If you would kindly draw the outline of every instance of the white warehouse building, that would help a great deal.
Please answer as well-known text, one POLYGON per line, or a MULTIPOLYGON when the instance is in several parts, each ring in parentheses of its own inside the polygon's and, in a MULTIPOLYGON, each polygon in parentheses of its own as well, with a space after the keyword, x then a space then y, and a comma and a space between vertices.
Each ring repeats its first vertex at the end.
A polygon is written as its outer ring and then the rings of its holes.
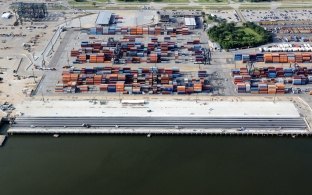
POLYGON ((194 29, 196 26, 196 22, 194 17, 185 17, 185 25, 191 29, 194 29))

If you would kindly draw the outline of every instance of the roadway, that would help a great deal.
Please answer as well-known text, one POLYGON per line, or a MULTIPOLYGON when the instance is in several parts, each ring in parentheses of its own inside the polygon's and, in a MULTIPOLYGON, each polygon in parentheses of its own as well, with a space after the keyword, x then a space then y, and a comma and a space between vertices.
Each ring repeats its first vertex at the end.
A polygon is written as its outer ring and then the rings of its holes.
POLYGON ((194 128, 215 129, 232 128, 230 129, 245 127, 243 128, 266 129, 281 129, 285 130, 290 129, 306 129, 307 125, 302 117, 294 118, 277 118, 267 117, 237 118, 207 117, 17 117, 12 127, 15 128, 30 128, 28 127, 37 128, 54 128, 71 127, 75 128, 82 127, 82 124, 86 124, 92 128, 101 128, 99 127, 108 128, 116 127, 133 128, 194 128))
POLYGON ((48 70, 44 71, 44 77, 42 81, 39 84, 36 91, 35 90, 35 94, 44 95, 48 93, 47 89, 52 90, 54 90, 56 84, 61 76, 62 68, 62 66, 67 65, 68 65, 68 55, 70 54, 70 50, 75 47, 74 46, 74 42, 70 41, 76 39, 80 32, 75 30, 76 29, 69 29, 63 33, 60 45, 57 48, 51 60, 47 66, 47 67, 52 68, 56 68, 56 71, 54 71, 48 70))

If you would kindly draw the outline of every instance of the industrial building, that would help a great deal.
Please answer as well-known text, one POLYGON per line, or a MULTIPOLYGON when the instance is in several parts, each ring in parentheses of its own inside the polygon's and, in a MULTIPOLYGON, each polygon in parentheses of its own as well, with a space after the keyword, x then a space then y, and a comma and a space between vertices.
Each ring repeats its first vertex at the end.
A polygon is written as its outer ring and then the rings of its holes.
POLYGON ((196 26, 196 22, 194 17, 185 17, 184 22, 185 20, 185 25, 191 29, 195 29, 196 26))
POLYGON ((96 25, 104 26, 108 26, 114 23, 115 19, 115 15, 112 12, 108 11, 101 11, 98 15, 97 19, 96 20, 96 25))
POLYGON ((174 23, 178 25, 183 25, 183 24, 190 29, 197 29, 202 28, 203 24, 202 17, 202 13, 199 11, 189 11, 185 10, 181 11, 169 11, 163 10, 158 12, 160 20, 160 22, 162 22, 166 23, 170 22, 174 23))
POLYGON ((170 20, 170 15, 168 14, 162 14, 164 15, 160 15, 160 22, 169 22, 170 20))

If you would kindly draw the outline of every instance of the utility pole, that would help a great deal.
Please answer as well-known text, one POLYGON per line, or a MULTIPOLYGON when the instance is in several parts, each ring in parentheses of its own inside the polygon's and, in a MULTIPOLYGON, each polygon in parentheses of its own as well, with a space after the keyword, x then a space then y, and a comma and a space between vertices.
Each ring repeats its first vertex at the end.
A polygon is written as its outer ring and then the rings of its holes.
POLYGON ((69 65, 69 54, 67 53, 66 57, 67 55, 67 65, 69 65))
POLYGON ((81 21, 80 17, 78 17, 79 21, 80 29, 81 31, 81 21))
POLYGON ((45 63, 44 54, 42 54, 43 59, 42 62, 41 68, 42 66, 42 68, 45 67, 45 63))
POLYGON ((35 83, 37 83, 35 79, 34 70, 32 67, 32 71, 33 75, 32 75, 35 83))

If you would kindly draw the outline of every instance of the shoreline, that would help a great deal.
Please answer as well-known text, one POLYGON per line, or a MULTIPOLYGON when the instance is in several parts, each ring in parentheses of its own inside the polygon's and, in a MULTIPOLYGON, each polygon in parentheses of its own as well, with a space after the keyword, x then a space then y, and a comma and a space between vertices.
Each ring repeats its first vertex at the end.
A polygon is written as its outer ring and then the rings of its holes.
POLYGON ((90 129, 80 128, 61 128, 63 129, 55 128, 8 128, 10 129, 6 132, 10 135, 19 134, 29 134, 33 135, 36 134, 40 135, 45 134, 79 134, 81 135, 86 134, 90 134, 94 135, 98 134, 107 135, 143 135, 145 134, 158 135, 215 135, 232 136, 230 135, 254 136, 252 135, 259 136, 305 136, 311 136, 312 134, 309 130, 299 130, 293 129, 287 130, 271 129, 273 130, 253 129, 243 130, 243 131, 236 129, 230 129, 226 130, 222 129, 156 129, 140 128, 132 129, 127 128, 121 129, 123 128, 114 129, 94 128, 90 129))

